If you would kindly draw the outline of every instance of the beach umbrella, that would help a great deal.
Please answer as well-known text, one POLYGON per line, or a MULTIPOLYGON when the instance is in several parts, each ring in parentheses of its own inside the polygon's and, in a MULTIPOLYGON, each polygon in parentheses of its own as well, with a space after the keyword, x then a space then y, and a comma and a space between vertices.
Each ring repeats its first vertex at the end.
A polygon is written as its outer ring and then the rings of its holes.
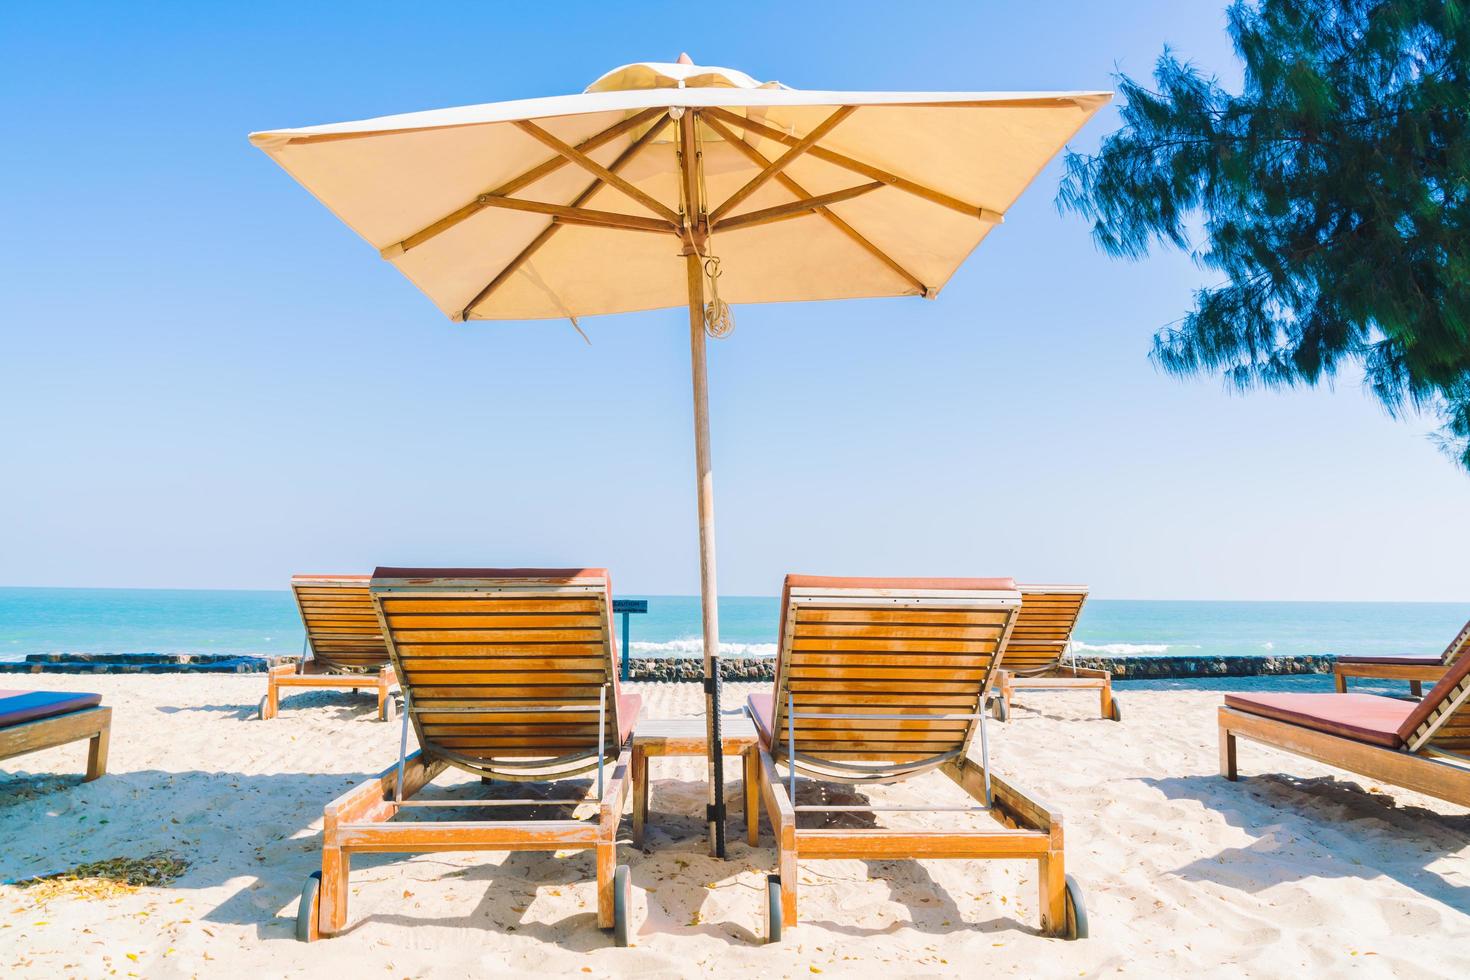
POLYGON ((726 68, 698 66, 682 55, 677 63, 635 63, 607 72, 580 94, 469 106, 252 134, 250 139, 413 282, 453 321, 560 319, 682 306, 689 310, 709 764, 709 829, 715 854, 724 854, 718 690, 719 660, 713 488, 707 400, 706 337, 729 332, 729 304, 890 296, 935 297, 967 255, 996 227, 1030 181, 1109 97, 1107 92, 843 92, 798 90, 726 68))

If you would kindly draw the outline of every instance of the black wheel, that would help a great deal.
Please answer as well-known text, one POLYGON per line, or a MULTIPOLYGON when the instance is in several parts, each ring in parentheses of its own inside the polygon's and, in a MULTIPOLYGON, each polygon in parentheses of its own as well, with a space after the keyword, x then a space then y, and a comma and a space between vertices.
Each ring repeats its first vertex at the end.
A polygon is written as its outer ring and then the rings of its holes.
POLYGON ((266 720, 266 709, 269 698, 268 695, 262 697, 257 707, 257 716, 258 720, 266 720))
POLYGON ((1110 704, 1110 719, 1116 722, 1121 722, 1122 718, 1121 709, 1118 701, 1115 697, 1110 704))
POLYGON ((766 929, 766 942, 771 943, 779 943, 782 938, 782 928, 781 881, 779 875, 768 875, 766 881, 766 898, 765 907, 766 929))
POLYGON ((631 892, 630 869, 628 865, 620 865, 615 869, 614 882, 614 940, 617 947, 621 948, 629 946, 631 908, 631 892))
POLYGON ((380 721, 387 722, 393 721, 397 714, 397 706, 396 699, 389 697, 384 700, 380 714, 380 721))
POLYGON ((1080 887, 1071 875, 1065 875, 1065 938, 1072 940, 1088 938, 1088 919, 1080 887))
POLYGON ((1005 698, 1001 697, 996 697, 993 702, 992 707, 992 712, 993 716, 997 721, 1004 722, 1008 721, 1010 714, 1009 706, 1005 698))
POLYGON ((302 888, 296 923, 296 937, 303 942, 312 942, 319 938, 319 908, 321 872, 317 871, 308 876, 302 888))

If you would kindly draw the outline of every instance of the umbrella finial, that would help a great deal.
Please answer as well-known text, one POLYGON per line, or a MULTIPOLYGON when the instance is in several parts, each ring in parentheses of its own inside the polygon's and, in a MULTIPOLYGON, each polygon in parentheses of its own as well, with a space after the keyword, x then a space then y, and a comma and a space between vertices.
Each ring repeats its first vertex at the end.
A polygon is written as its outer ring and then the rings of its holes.
POLYGON ((677 64, 686 65, 693 65, 694 63, 687 52, 681 52, 676 62, 677 64))

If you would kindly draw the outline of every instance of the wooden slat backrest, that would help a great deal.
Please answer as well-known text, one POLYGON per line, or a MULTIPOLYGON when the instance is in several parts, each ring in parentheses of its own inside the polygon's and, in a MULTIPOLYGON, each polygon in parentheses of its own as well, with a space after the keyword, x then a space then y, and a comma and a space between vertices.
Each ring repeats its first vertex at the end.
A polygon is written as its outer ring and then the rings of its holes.
POLYGON ((1000 590, 787 587, 776 688, 773 744, 778 754, 786 755, 788 743, 788 695, 795 699, 795 753, 817 761, 913 763, 965 750, 975 729, 976 719, 839 719, 828 721, 803 715, 977 715, 1020 604, 1019 592, 1000 590))
POLYGON ((1442 660, 1445 666, 1450 666, 1456 663, 1459 658, 1470 653, 1470 622, 1467 622, 1462 629, 1447 647, 1442 656, 1442 660))
POLYGON ((394 569, 380 569, 371 587, 399 681, 407 693, 414 728, 424 751, 480 773, 496 772, 496 760, 587 758, 595 765, 599 746, 598 699, 606 686, 605 753, 616 753, 618 722, 609 579, 590 570, 487 570, 484 578, 465 574, 397 576, 394 569))
POLYGON ((299 575, 292 578, 292 589, 305 627, 308 645, 314 660, 321 665, 334 668, 378 669, 389 664, 389 655, 369 592, 369 576, 321 576, 299 575))
POLYGON ((1462 656, 1436 685, 1426 693, 1399 731, 1399 735, 1411 751, 1437 750, 1455 753, 1463 757, 1470 756, 1470 657, 1462 656))
POLYGON ((1017 585, 1022 597, 1021 608, 1004 656, 1004 669, 1022 675, 1050 670, 1060 666, 1068 650, 1072 635, 1088 593, 1087 587, 1078 585, 1022 585, 1017 585))

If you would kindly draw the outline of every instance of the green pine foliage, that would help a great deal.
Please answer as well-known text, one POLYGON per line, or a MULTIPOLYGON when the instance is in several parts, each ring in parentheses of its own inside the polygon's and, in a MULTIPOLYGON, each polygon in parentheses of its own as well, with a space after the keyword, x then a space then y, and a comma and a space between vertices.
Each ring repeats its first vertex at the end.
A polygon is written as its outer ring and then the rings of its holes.
POLYGON ((1069 154, 1058 205, 1092 219, 1095 240, 1108 254, 1139 259, 1155 246, 1193 250, 1199 263, 1222 274, 1222 284, 1198 291, 1188 315, 1155 334, 1153 358, 1175 375, 1221 374, 1235 387, 1316 385, 1350 364, 1362 367, 1368 387, 1392 415, 1420 409, 1442 418, 1441 443, 1470 471, 1470 0, 1241 0, 1228 9, 1228 30, 1244 68, 1244 88, 1236 95, 1166 49, 1156 65, 1152 87, 1121 76, 1123 126, 1093 155, 1069 154))

